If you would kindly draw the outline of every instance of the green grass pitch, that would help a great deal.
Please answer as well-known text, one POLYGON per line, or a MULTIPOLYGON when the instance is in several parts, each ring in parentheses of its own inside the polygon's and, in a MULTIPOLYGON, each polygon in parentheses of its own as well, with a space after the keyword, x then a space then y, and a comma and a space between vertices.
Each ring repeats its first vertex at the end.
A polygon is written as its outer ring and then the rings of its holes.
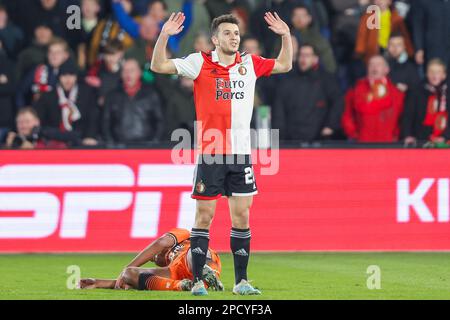
MULTIPOLYGON (((285 300, 316 299, 450 299, 450 253, 285 253, 271 254, 252 254, 249 273, 254 285, 263 291, 263 296, 254 297, 237 297, 232 295, 233 274, 232 257, 228 254, 222 254, 223 272, 222 279, 226 288, 226 292, 211 292, 209 296, 195 299, 281 299, 285 300), (369 265, 378 265, 381 270, 381 290, 368 290, 366 283, 369 276, 366 272, 369 265)), ((109 299, 114 300, 127 299, 131 300, 138 299, 193 299, 189 292, 151 292, 103 290, 68 290, 66 284, 69 276, 66 272, 68 265, 79 265, 82 277, 115 278, 133 256, 122 254, 107 254, 85 255, 66 254, 62 255, 0 255, 0 270, 2 277, 0 284, 0 299, 109 299)))

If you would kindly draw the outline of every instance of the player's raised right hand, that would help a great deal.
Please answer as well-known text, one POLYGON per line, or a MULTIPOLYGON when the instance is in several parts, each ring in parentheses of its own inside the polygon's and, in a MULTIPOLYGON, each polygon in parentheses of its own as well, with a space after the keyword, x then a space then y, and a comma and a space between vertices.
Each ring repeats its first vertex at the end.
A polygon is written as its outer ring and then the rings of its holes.
POLYGON ((165 23, 162 28, 161 33, 161 34, 165 34, 171 36, 179 34, 184 28, 183 24, 185 20, 185 16, 183 12, 179 12, 177 13, 172 13, 168 20, 165 23))

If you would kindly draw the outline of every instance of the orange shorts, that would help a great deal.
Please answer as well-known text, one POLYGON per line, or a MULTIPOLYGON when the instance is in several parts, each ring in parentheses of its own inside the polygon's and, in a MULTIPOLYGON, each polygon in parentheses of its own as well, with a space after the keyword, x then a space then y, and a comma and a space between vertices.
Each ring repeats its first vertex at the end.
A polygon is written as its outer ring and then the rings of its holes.
MULTIPOLYGON (((170 263, 168 267, 170 271, 171 277, 174 280, 193 279, 193 275, 189 267, 187 262, 187 258, 190 247, 188 247, 180 253, 176 259, 170 263)), ((209 251, 211 255, 211 259, 207 259, 207 264, 220 275, 221 271, 221 263, 220 259, 218 255, 215 251, 210 249, 209 251)))

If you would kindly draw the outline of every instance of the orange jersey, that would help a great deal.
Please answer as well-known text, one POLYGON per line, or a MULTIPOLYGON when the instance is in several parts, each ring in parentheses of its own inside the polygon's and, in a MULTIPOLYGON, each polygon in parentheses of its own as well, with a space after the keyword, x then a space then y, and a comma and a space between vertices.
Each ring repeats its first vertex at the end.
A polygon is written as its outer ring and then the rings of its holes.
MULTIPOLYGON (((167 255, 170 262, 168 267, 171 273, 171 278, 177 280, 189 279, 193 278, 191 267, 191 262, 189 261, 190 237, 190 231, 184 229, 176 228, 169 231, 166 235, 172 236, 175 240, 175 244, 169 251, 167 255)), ((216 271, 220 274, 221 270, 221 264, 220 259, 217 253, 213 250, 209 249, 207 257, 207 264, 216 271)))
POLYGON ((172 59, 176 67, 178 74, 194 80, 194 96, 197 118, 197 141, 200 154, 251 154, 250 124, 254 105, 254 98, 256 79, 262 76, 270 76, 275 64, 275 59, 267 59, 254 55, 237 53, 235 63, 229 66, 220 65, 217 52, 213 51, 209 53, 195 53, 181 59, 172 59))
POLYGON ((184 253, 185 254, 190 248, 190 231, 183 229, 179 228, 175 228, 171 230, 166 234, 173 237, 175 241, 175 245, 171 248, 167 254, 168 260, 171 263, 184 253))

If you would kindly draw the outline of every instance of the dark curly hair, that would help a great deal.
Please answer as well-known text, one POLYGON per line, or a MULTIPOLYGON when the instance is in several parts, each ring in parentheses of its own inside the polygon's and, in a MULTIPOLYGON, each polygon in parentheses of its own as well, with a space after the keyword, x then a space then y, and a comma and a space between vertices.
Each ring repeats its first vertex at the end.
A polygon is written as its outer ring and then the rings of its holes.
POLYGON ((239 22, 237 18, 231 14, 225 14, 227 15, 222 15, 213 19, 211 26, 211 35, 217 35, 218 29, 220 24, 225 23, 229 23, 237 25, 239 25, 239 22))

